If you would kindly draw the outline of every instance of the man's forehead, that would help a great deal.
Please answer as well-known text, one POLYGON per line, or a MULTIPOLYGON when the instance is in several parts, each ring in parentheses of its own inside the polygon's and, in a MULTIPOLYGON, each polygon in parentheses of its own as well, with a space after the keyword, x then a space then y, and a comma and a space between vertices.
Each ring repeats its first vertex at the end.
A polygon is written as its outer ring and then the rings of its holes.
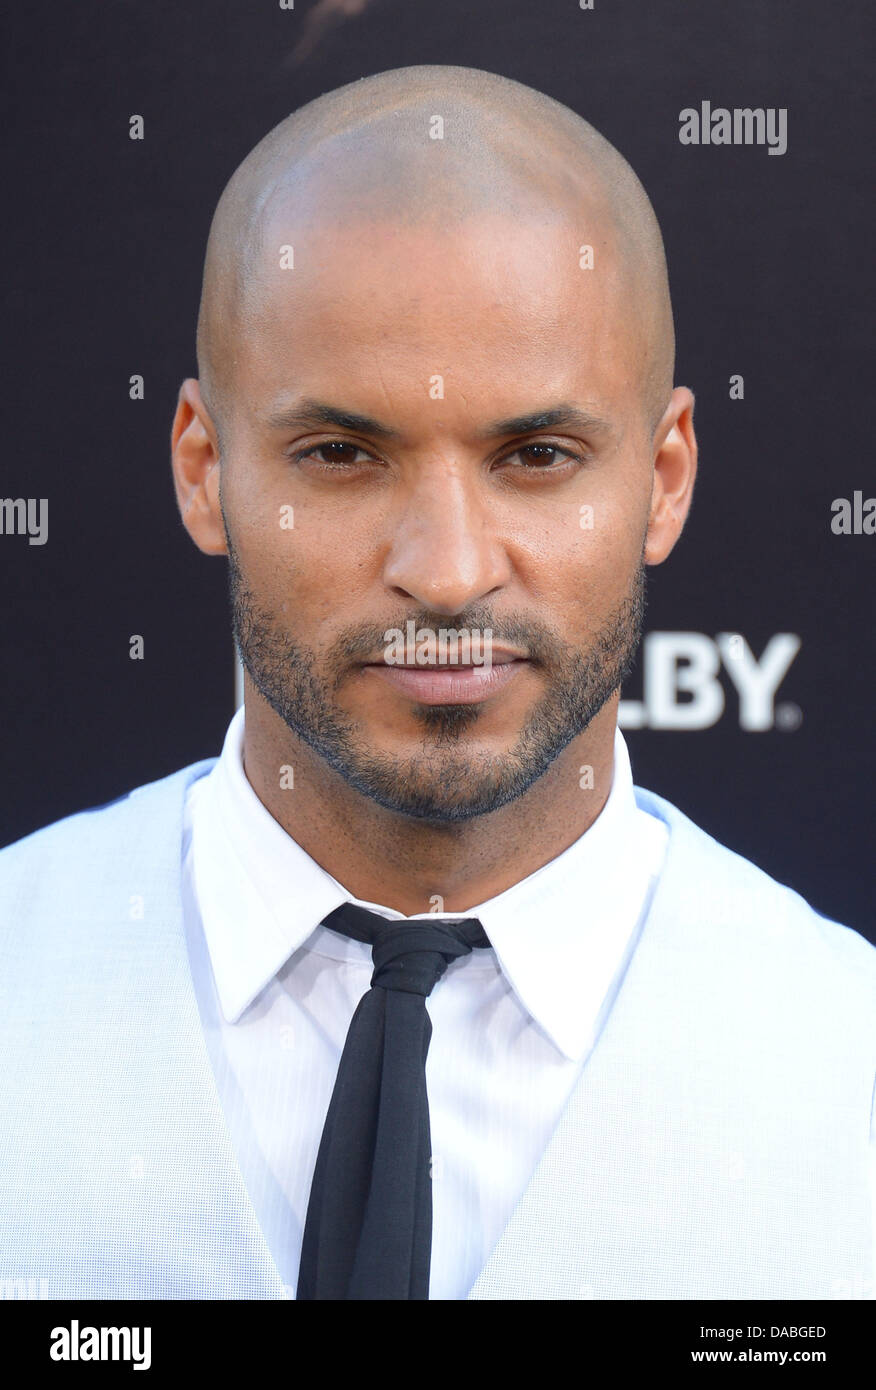
POLYGON ((250 271, 244 331, 277 333, 317 318, 324 332, 342 331, 354 321, 365 331, 369 321, 392 338, 398 332, 407 341, 454 337, 454 328, 487 342, 503 331, 536 332, 546 340, 556 334, 567 335, 573 325, 605 333, 630 321, 624 307, 629 288, 623 257, 610 229, 595 216, 576 217, 563 208, 532 210, 529 215, 512 218, 492 208, 451 224, 436 218, 413 225, 398 222, 393 216, 375 218, 336 206, 312 216, 290 202, 273 208, 250 271))
POLYGON ((358 413, 374 417, 388 394, 403 421, 420 418, 416 403, 428 388, 438 392, 443 416, 455 428, 470 425, 473 436, 492 434, 491 421, 525 413, 537 384, 539 403, 575 400, 586 387, 604 401, 615 400, 633 373, 630 326, 636 317, 626 311, 623 277, 608 239, 594 236, 601 273, 580 267, 580 229, 561 217, 510 221, 490 211, 452 227, 335 220, 293 230, 281 215, 272 215, 258 273, 253 276, 248 313, 241 319, 235 352, 248 411, 263 420, 280 418, 286 382, 296 380, 303 394, 317 401, 360 406, 358 413), (456 421, 452 400, 478 398, 478 415, 456 421), (281 246, 294 246, 293 266, 281 267, 281 246))

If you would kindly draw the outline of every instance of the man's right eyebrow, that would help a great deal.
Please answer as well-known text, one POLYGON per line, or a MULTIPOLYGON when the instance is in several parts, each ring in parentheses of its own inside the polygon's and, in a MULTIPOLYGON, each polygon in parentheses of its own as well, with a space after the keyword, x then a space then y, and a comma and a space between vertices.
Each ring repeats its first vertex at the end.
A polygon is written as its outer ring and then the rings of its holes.
POLYGON ((400 439, 401 432, 370 417, 353 411, 310 399, 305 399, 288 408, 272 412, 266 419, 267 426, 274 430, 323 426, 333 426, 383 439, 400 439))

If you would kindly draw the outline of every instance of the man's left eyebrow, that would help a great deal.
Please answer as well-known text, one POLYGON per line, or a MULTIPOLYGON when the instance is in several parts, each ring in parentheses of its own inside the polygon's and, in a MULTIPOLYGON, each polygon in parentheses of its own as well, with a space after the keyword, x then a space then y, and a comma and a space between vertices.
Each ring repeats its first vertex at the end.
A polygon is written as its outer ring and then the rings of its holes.
POLYGON ((573 428, 590 435, 609 433, 613 428, 610 421, 573 406, 564 404, 504 420, 494 422, 482 431, 483 438, 510 435, 523 435, 543 430, 573 428))

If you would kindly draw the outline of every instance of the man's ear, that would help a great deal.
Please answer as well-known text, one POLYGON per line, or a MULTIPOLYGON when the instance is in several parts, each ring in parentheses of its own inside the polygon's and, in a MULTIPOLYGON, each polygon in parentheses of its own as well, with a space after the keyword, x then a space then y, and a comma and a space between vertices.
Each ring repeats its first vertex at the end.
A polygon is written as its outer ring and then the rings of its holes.
POLYGON ((644 555, 645 564, 659 564, 670 554, 683 527, 690 507, 697 466, 697 444, 693 424, 694 396, 687 387, 676 387, 653 437, 653 474, 651 503, 644 555))
POLYGON ((180 389, 171 435, 172 467, 177 501, 183 523, 196 545, 207 555, 227 554, 226 540, 219 501, 220 465, 218 435, 201 396, 198 380, 189 378, 184 381, 180 389))

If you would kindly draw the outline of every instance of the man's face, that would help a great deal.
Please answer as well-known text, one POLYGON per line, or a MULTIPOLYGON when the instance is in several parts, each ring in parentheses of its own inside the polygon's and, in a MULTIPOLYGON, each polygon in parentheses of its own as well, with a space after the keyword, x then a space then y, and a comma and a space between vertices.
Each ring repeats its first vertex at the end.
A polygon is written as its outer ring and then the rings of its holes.
POLYGON ((444 823, 483 814, 522 794, 599 712, 625 675, 640 636, 644 593, 643 549, 651 494, 651 452, 635 349, 635 329, 608 238, 585 235, 570 222, 482 216, 449 226, 379 222, 291 227, 276 214, 266 227, 262 267, 234 348, 234 387, 221 438, 221 499, 228 543, 235 632, 250 679, 279 716, 357 790, 399 813, 444 823), (388 630, 405 628, 409 618, 421 629, 491 632, 492 669, 456 673, 444 666, 404 671, 386 661, 388 630), (376 422, 392 433, 382 437, 371 425, 299 420, 305 400, 376 422), (546 426, 520 420, 564 405, 585 418, 546 426), (578 246, 595 242, 595 268, 582 268, 578 246), (281 268, 281 246, 294 244, 294 268, 281 268))

